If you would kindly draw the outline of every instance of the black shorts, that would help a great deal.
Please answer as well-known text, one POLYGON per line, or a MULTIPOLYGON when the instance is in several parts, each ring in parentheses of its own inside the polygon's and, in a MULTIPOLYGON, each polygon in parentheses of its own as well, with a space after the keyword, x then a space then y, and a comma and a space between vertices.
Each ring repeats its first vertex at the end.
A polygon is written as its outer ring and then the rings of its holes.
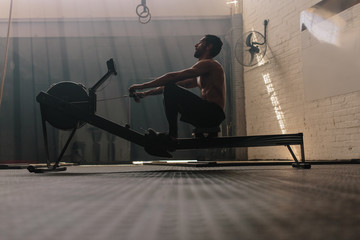
POLYGON ((191 124, 196 127, 218 127, 225 118, 225 115, 223 110, 218 104, 205 100, 201 98, 195 94, 175 84, 171 84, 166 86, 164 92, 165 101, 173 101, 171 105, 175 104, 176 105, 181 116, 180 120, 187 123, 191 124))

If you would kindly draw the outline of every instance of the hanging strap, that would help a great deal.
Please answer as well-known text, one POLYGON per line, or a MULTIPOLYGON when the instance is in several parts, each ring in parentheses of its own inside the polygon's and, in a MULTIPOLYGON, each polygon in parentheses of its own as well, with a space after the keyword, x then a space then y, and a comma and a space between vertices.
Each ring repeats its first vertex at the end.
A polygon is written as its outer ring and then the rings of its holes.
POLYGON ((10 7, 9 14, 8 25, 7 38, 5 51, 5 55, 4 62, 3 71, 1 79, 0 94, 0 109, 1 107, 1 106, 3 95, 4 84, 6 75, 7 62, 8 54, 9 44, 10 30, 12 15, 12 10, 13 0, 10 0, 10 7))

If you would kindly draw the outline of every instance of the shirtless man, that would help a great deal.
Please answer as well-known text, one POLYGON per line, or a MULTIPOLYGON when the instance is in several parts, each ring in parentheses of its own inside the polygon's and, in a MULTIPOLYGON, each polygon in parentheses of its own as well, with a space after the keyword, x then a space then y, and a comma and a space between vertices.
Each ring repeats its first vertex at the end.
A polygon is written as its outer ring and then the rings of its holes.
POLYGON ((190 68, 181 71, 168 73, 151 81, 141 84, 134 84, 130 86, 129 91, 132 92, 139 90, 151 88, 151 90, 135 93, 135 99, 140 99, 151 95, 164 94, 165 113, 169 124, 169 134, 170 139, 175 140, 178 136, 178 113, 182 114, 180 120, 191 124, 197 127, 217 127, 225 118, 224 110, 225 106, 225 76, 224 71, 220 63, 213 59, 221 50, 222 42, 217 36, 211 35, 205 35, 195 46, 194 58, 198 58, 198 62, 190 68), (202 93, 200 97, 184 88, 194 88, 199 87, 202 93))

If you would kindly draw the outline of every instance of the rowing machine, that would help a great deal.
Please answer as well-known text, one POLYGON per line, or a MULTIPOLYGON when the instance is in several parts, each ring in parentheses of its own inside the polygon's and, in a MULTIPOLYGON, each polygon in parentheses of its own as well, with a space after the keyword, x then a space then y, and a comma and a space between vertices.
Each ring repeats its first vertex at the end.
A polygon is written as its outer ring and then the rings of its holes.
MULTIPOLYGON (((51 86, 47 92, 40 92, 36 98, 40 105, 42 123, 46 155, 47 168, 40 168, 33 166, 27 167, 30 172, 40 173, 48 171, 65 171, 66 167, 60 167, 59 163, 76 131, 87 123, 141 146, 151 155, 167 158, 172 158, 169 149, 175 150, 196 149, 221 148, 244 147, 273 146, 286 146, 290 152, 295 162, 292 167, 301 168, 311 168, 310 164, 305 161, 303 138, 302 133, 296 134, 271 135, 257 136, 229 137, 211 137, 189 138, 179 139, 169 147, 168 142, 159 137, 153 130, 144 135, 130 129, 129 125, 122 126, 96 115, 96 90, 112 75, 117 73, 112 59, 107 61, 108 71, 95 85, 88 90, 82 84, 71 82, 61 82, 51 86), (52 126, 61 130, 72 130, 60 154, 54 164, 50 161, 47 135, 46 122, 50 123, 52 126), (299 145, 301 148, 301 162, 298 161, 290 146, 291 145, 299 145)), ((137 96, 135 92, 130 92, 129 96, 133 97, 136 101, 137 96)), ((215 136, 211 134, 208 136, 215 136)))

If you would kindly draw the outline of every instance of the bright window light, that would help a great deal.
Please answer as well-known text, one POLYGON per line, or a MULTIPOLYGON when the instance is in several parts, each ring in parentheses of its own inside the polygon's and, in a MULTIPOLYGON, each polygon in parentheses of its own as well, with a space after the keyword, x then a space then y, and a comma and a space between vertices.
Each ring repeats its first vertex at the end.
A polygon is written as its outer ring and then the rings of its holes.
POLYGON ((270 97, 271 102, 274 109, 275 114, 280 128, 282 133, 285 134, 286 132, 286 127, 284 115, 281 108, 280 103, 279 101, 271 80, 270 75, 271 74, 267 73, 262 75, 268 94, 270 97))
POLYGON ((228 4, 229 5, 230 4, 234 4, 235 5, 239 2, 236 0, 234 1, 230 1, 225 3, 228 4))

